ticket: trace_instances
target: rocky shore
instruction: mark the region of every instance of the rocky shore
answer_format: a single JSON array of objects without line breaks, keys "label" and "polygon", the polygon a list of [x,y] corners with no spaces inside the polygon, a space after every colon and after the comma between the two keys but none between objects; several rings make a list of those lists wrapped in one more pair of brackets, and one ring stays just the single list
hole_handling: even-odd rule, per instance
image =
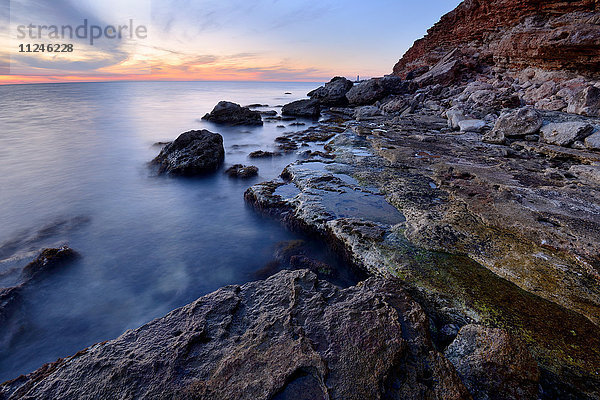
[{"label": "rocky shore", "polygon": [[[290,226],[320,237],[370,278],[343,290],[327,282],[326,267],[296,255],[286,258],[286,264],[309,268],[279,272],[260,282],[226,287],[114,340],[101,343],[0,385],[0,398],[48,398],[357,399],[600,399],[600,86],[597,56],[600,52],[600,5],[593,1],[556,1],[468,0],[446,16],[397,63],[392,75],[356,83],[339,76],[307,95],[311,98],[283,106],[282,115],[322,119],[304,131],[284,132],[274,142],[278,152],[260,151],[249,157],[270,157],[296,151],[301,158],[284,169],[279,179],[250,186],[244,198],[253,208]],[[222,137],[207,131],[190,131],[166,147],[155,161],[165,173],[183,174],[213,171],[222,163]],[[260,113],[223,101],[205,118],[225,124],[259,124]],[[237,164],[227,172],[240,177],[257,174],[255,168]]]}]

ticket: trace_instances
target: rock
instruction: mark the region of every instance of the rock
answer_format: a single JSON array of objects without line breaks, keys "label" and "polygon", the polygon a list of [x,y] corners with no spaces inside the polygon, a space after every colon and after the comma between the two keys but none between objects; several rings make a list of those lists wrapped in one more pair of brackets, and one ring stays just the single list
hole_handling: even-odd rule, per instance
[{"label": "rock", "polygon": [[484,137],[484,141],[492,143],[503,143],[507,137],[523,137],[528,135],[532,135],[538,132],[543,123],[542,119],[538,112],[528,107],[525,107],[518,110],[503,112],[496,122],[492,131]]},{"label": "rock", "polygon": [[538,385],[540,376],[537,364],[525,346],[505,331],[500,329],[488,328],[478,325],[466,325],[459,331],[458,335],[445,352],[446,357],[455,365],[459,374],[475,400],[515,400],[538,399]]},{"label": "rock", "polygon": [[598,17],[598,5],[594,0],[561,1],[557,0],[541,1],[497,0],[491,1],[472,0],[463,2],[452,11],[445,15],[431,28],[423,39],[417,40],[394,67],[393,72],[396,76],[404,77],[417,68],[435,65],[449,52],[456,48],[468,53],[482,71],[486,66],[498,66],[515,69],[521,69],[527,66],[546,69],[580,71],[587,74],[600,72],[600,54],[597,50],[600,34],[597,23]]},{"label": "rock", "polygon": [[406,109],[409,107],[409,101],[402,97],[392,99],[381,106],[380,109],[387,114],[390,114],[404,111]]},{"label": "rock", "polygon": [[357,108],[354,114],[354,118],[358,121],[373,117],[378,116],[382,114],[379,108],[374,106],[364,106],[362,107]]},{"label": "rock", "polygon": [[277,111],[273,110],[269,110],[267,111],[261,111],[260,114],[264,116],[277,116]]},{"label": "rock", "polygon": [[263,125],[261,114],[260,112],[251,110],[247,107],[242,107],[238,104],[221,100],[214,108],[211,113],[206,114],[202,119],[221,124],[234,125]]},{"label": "rock", "polygon": [[292,269],[307,269],[315,273],[320,277],[333,277],[335,274],[335,270],[329,265],[325,263],[311,258],[304,255],[295,255],[290,258],[290,265]]},{"label": "rock", "polygon": [[486,122],[482,120],[470,119],[466,120],[463,120],[458,122],[459,127],[461,132],[473,132],[478,133],[482,132],[485,128],[486,126]]},{"label": "rock", "polygon": [[414,79],[415,83],[422,87],[435,84],[447,85],[453,83],[458,79],[463,66],[461,59],[462,54],[457,48],[451,51],[436,64],[426,73]]},{"label": "rock", "polygon": [[281,153],[276,153],[267,151],[259,150],[257,151],[251,152],[249,155],[250,158],[270,158],[276,156],[281,156]]},{"label": "rock", "polygon": [[310,118],[317,119],[320,115],[320,105],[319,101],[315,100],[299,100],[285,105],[282,109],[282,115],[286,115],[290,116]]},{"label": "rock", "polygon": [[24,267],[22,274],[25,279],[30,279],[47,273],[54,269],[74,260],[79,256],[77,252],[65,245],[59,248],[49,248],[43,249],[39,255],[30,263]]},{"label": "rock", "polygon": [[255,166],[245,166],[241,164],[236,164],[226,170],[225,173],[231,177],[240,178],[248,178],[253,177],[258,175],[258,171],[259,169]]},{"label": "rock", "polygon": [[583,184],[590,184],[600,186],[600,163],[596,163],[593,165],[573,165],[569,170],[569,172],[578,177],[580,181],[584,181]]},{"label": "rock", "polygon": [[160,153],[151,163],[159,166],[159,173],[168,173],[176,175],[198,175],[216,171],[224,161],[224,156],[223,139],[221,135],[205,130],[192,130],[182,134],[174,141],[164,147]]},{"label": "rock", "polygon": [[129,330],[117,339],[95,345],[0,386],[0,396],[7,399],[28,398],[70,399],[75,398],[115,398],[250,399],[328,398],[333,399],[408,399],[425,398],[455,400],[470,398],[454,368],[433,346],[428,333],[427,316],[416,302],[393,282],[373,278],[356,287],[340,289],[316,278],[315,274],[306,270],[280,272],[264,281],[222,288],[135,330]]},{"label": "rock", "polygon": [[353,82],[343,77],[335,77],[323,86],[308,93],[308,96],[313,100],[317,100],[321,104],[327,106],[344,106],[348,104],[348,100],[346,97],[346,93],[354,86]]},{"label": "rock", "polygon": [[591,150],[600,150],[600,132],[597,132],[587,137],[584,142],[586,147],[587,148]]},{"label": "rock", "polygon": [[595,117],[600,117],[600,88],[593,86],[588,86],[576,95],[568,106],[566,112]]},{"label": "rock", "polygon": [[536,109],[552,111],[560,111],[566,108],[567,104],[564,100],[560,99],[542,99],[535,103],[535,107]]},{"label": "rock", "polygon": [[369,79],[354,86],[346,95],[350,105],[357,106],[374,104],[377,101],[382,99],[385,95],[385,89],[381,84],[379,79]]},{"label": "rock", "polygon": [[460,129],[459,122],[467,119],[463,111],[459,109],[454,108],[446,111],[446,115],[448,119],[448,127],[454,130]]},{"label": "rock", "polygon": [[576,141],[584,139],[592,133],[594,129],[592,125],[580,122],[564,122],[560,123],[551,123],[542,127],[541,130],[541,141],[545,142],[545,143],[568,147]]}]

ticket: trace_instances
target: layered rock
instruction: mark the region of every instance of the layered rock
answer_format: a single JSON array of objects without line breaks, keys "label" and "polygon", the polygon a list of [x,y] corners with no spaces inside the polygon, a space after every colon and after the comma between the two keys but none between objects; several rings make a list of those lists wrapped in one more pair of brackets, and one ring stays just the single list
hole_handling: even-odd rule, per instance
[{"label": "layered rock", "polygon": [[0,396],[7,399],[28,398],[70,399],[75,398],[126,398],[243,399],[302,398],[359,399],[409,399],[426,398],[452,400],[471,398],[450,362],[434,348],[428,334],[428,318],[419,305],[396,284],[388,280],[371,279],[359,286],[342,290],[319,280],[308,270],[281,272],[265,281],[223,288],[138,329],[127,332],[115,340],[98,344],[0,386]]},{"label": "layered rock", "polygon": [[415,70],[433,66],[447,54],[457,48],[476,56],[480,60],[488,64],[497,64],[514,68],[533,66],[545,69],[571,70],[596,75],[600,72],[600,54],[597,50],[600,43],[600,27],[598,26],[600,6],[596,0],[563,1],[559,0],[468,0],[463,2],[454,10],[442,17],[440,21],[432,27],[424,38],[417,41],[394,67],[394,74],[403,77]]}]

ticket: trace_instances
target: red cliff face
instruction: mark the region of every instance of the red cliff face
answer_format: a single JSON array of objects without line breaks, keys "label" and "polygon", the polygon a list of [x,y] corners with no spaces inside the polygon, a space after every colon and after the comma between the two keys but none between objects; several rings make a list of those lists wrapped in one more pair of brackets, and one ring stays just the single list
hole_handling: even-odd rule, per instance
[{"label": "red cliff face", "polygon": [[424,38],[416,41],[412,47],[395,66],[393,73],[402,77],[415,68],[434,65],[444,55],[455,48],[470,49],[471,53],[479,52],[480,58],[501,66],[520,68],[530,66],[545,69],[564,69],[595,75],[600,74],[600,0],[465,0],[456,9],[442,17],[440,21],[432,27]]}]

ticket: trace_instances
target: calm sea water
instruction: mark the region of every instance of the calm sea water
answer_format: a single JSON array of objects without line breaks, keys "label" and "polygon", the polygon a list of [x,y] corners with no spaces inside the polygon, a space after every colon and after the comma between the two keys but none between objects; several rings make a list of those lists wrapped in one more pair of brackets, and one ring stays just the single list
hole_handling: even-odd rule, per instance
[{"label": "calm sea water", "polygon": [[[5,326],[0,326],[0,381],[13,378],[97,342],[114,338],[127,329],[135,328],[224,285],[256,280],[256,271],[272,260],[276,244],[281,241],[298,239],[300,235],[288,231],[277,222],[260,216],[244,204],[243,192],[254,183],[275,178],[297,156],[293,154],[268,160],[247,160],[248,152],[272,148],[274,137],[295,127],[278,128],[276,123],[258,127],[224,128],[199,120],[221,99],[243,104],[264,103],[273,107],[302,97],[319,84],[303,83],[122,82],[8,86],[0,87],[0,287],[12,285],[17,279],[20,270],[41,248],[67,243],[82,255],[81,259],[28,287],[19,310]],[[260,167],[260,176],[247,182],[230,179],[221,171],[211,176],[193,179],[154,176],[146,164],[161,150],[153,143],[172,140],[186,130],[203,128],[222,133],[226,149],[226,166],[236,163],[251,163]],[[339,262],[316,242],[310,242],[314,256],[332,264]]]}]

